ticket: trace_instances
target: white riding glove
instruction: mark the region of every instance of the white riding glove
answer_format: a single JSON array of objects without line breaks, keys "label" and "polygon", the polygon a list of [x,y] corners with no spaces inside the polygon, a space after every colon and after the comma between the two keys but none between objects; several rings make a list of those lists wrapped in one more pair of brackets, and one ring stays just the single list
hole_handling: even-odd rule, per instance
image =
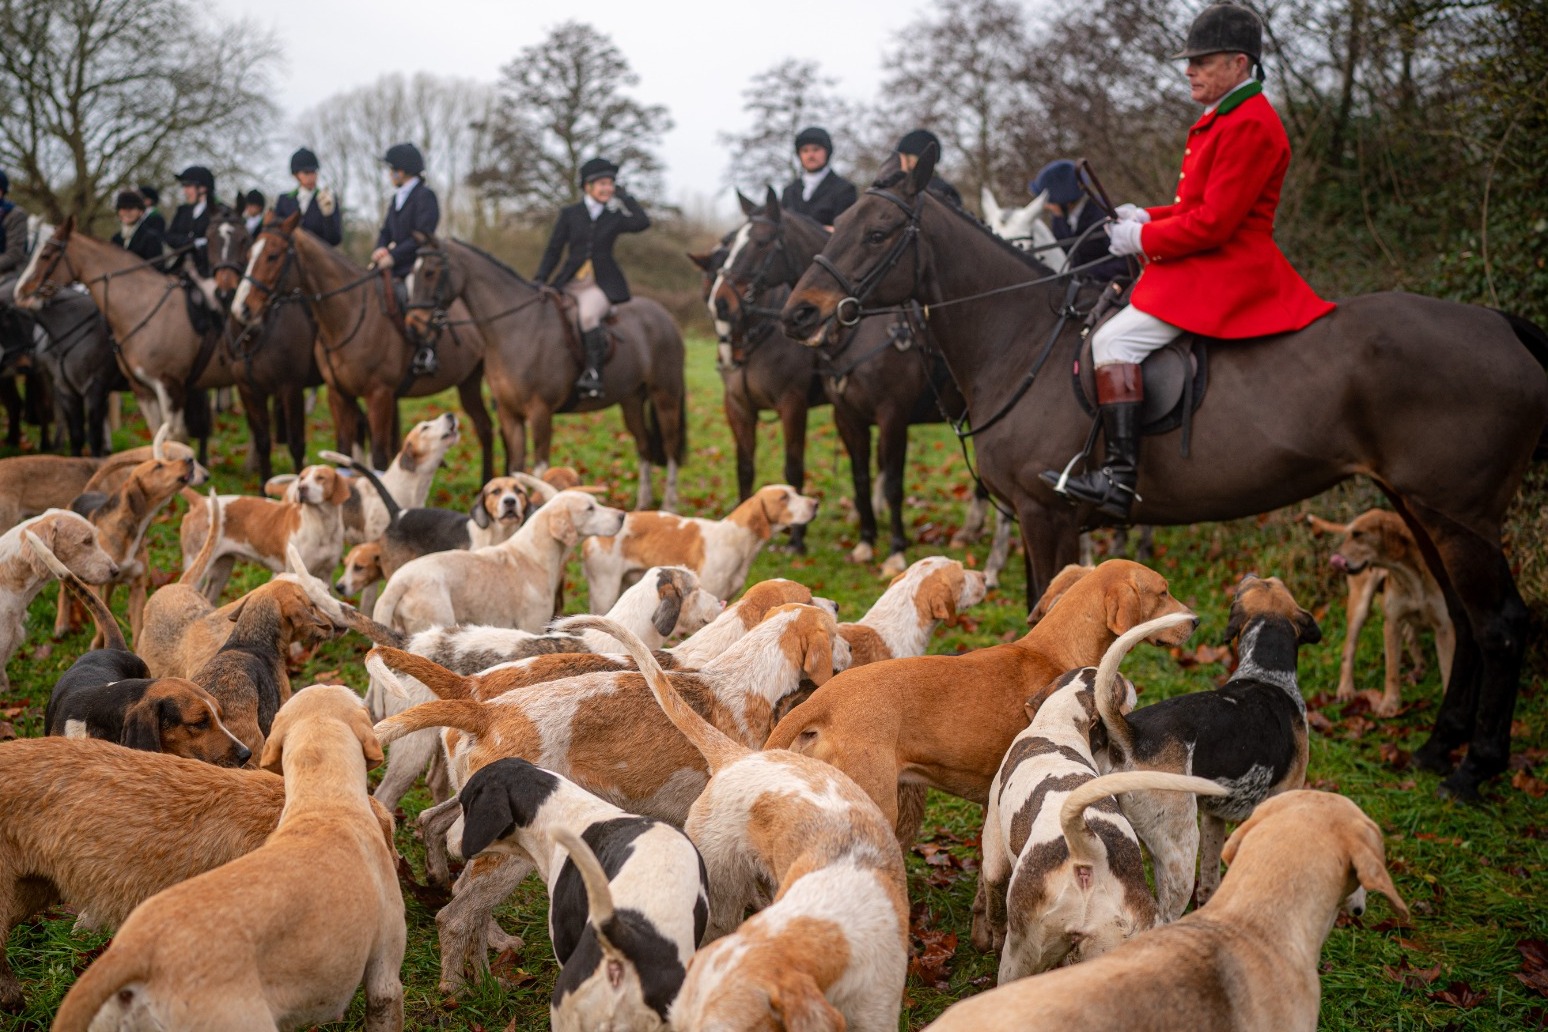
[{"label": "white riding glove", "polygon": [[1108,224],[1106,230],[1110,238],[1109,252],[1114,256],[1143,255],[1143,250],[1141,239],[1142,223],[1135,221],[1122,221]]},{"label": "white riding glove", "polygon": [[1121,222],[1133,222],[1144,224],[1151,221],[1151,216],[1146,209],[1131,203],[1127,203],[1117,206],[1115,213],[1117,220]]}]

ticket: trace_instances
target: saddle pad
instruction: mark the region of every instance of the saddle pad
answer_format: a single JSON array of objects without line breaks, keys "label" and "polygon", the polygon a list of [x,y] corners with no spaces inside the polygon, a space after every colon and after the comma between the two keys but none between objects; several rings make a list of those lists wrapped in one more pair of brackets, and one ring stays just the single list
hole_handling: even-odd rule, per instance
[{"label": "saddle pad", "polygon": [[[1166,346],[1152,353],[1141,365],[1145,399],[1140,413],[1141,434],[1148,435],[1166,433],[1181,425],[1185,414],[1182,410],[1185,396],[1191,393],[1191,406],[1187,415],[1198,409],[1207,388],[1208,347],[1206,341],[1186,332]],[[1096,414],[1094,366],[1091,354],[1090,335],[1083,342],[1075,365],[1073,378],[1075,393],[1083,408],[1090,414]]]}]

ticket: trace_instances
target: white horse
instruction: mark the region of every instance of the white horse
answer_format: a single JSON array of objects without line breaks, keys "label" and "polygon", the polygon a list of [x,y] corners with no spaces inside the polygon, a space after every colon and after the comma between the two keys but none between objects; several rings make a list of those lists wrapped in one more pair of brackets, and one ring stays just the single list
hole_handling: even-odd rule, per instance
[{"label": "white horse", "polygon": [[1028,251],[1057,272],[1063,272],[1068,264],[1068,256],[1059,245],[1051,229],[1042,216],[1047,203],[1048,193],[1044,191],[1023,207],[1006,210],[1001,207],[987,185],[982,188],[981,203],[984,219],[991,231],[1020,249]]}]

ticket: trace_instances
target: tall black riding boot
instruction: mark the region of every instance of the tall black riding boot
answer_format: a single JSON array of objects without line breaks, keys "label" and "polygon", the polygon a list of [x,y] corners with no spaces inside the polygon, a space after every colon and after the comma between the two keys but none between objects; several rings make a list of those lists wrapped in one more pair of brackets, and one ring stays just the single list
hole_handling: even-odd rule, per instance
[{"label": "tall black riding boot", "polygon": [[1138,422],[1143,400],[1143,384],[1139,364],[1118,363],[1099,366],[1096,370],[1096,388],[1106,445],[1106,455],[1101,469],[1068,478],[1061,489],[1058,485],[1061,471],[1053,470],[1041,473],[1041,479],[1077,504],[1088,504],[1116,520],[1127,522],[1132,504],[1136,499],[1138,435]]},{"label": "tall black riding boot", "polygon": [[584,368],[575,385],[578,393],[581,397],[599,397],[603,394],[602,369],[606,355],[607,341],[606,330],[601,326],[585,331],[582,335],[582,342],[585,356]]}]

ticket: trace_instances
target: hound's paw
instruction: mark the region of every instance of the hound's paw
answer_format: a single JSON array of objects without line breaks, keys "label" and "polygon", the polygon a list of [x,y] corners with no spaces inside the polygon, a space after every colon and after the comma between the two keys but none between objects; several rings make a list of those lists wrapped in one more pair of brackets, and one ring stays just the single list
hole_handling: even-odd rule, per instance
[{"label": "hound's paw", "polygon": [[874,548],[870,543],[862,541],[852,550],[849,557],[851,562],[858,563],[868,563],[872,561],[874,557]]}]

